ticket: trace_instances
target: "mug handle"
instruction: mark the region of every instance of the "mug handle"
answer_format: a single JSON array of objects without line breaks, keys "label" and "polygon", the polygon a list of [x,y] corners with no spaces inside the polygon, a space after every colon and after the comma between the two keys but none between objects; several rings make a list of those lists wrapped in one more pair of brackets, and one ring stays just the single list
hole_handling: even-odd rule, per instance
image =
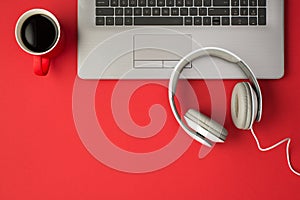
[{"label": "mug handle", "polygon": [[50,59],[48,58],[47,58],[40,56],[34,56],[33,59],[33,64],[34,72],[36,75],[43,76],[47,75],[47,74],[49,70],[50,63]]}]

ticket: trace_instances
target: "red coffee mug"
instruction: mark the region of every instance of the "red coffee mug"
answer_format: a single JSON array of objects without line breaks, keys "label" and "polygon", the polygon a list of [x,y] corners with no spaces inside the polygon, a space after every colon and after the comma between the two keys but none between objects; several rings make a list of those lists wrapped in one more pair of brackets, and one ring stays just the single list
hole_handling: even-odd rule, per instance
[{"label": "red coffee mug", "polygon": [[42,9],[33,9],[24,13],[18,20],[16,24],[15,30],[15,34],[16,40],[20,47],[26,52],[33,56],[33,63],[34,73],[37,75],[44,76],[48,73],[50,64],[50,59],[58,53],[62,48],[62,44],[61,37],[62,33],[60,25],[56,17],[50,12],[46,10]]}]

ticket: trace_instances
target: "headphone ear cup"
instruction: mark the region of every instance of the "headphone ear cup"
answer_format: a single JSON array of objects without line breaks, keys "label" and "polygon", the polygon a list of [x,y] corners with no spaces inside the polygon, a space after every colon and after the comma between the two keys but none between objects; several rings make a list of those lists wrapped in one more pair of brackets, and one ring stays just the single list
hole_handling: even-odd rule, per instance
[{"label": "headphone ear cup", "polygon": [[234,88],[232,93],[231,104],[231,114],[233,122],[237,128],[245,130],[251,128],[257,113],[257,96],[255,92],[251,86],[250,83],[246,82],[243,82],[236,84]]},{"label": "headphone ear cup", "polygon": [[200,134],[202,134],[201,129],[201,128],[205,129],[208,133],[208,134],[203,136],[205,137],[212,141],[217,142],[224,142],[226,139],[228,133],[226,129],[221,125],[215,121],[203,114],[193,109],[189,109],[185,116],[184,116],[187,123],[191,128]]}]

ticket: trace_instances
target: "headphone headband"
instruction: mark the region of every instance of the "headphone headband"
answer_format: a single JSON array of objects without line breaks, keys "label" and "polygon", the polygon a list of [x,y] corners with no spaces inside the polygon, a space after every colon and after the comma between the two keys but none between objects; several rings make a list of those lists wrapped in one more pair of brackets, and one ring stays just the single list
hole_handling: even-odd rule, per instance
[{"label": "headphone headband", "polygon": [[[177,121],[184,130],[193,138],[202,143],[205,143],[211,146],[210,141],[201,135],[196,132],[191,131],[183,122],[176,108],[174,99],[176,91],[177,84],[181,73],[186,65],[194,60],[205,56],[209,56],[216,57],[235,64],[238,65],[249,80],[253,87],[257,95],[258,101],[258,110],[257,115],[255,120],[260,122],[262,113],[262,96],[260,87],[256,78],[254,74],[248,65],[241,59],[233,53],[227,50],[221,48],[213,47],[206,47],[194,51],[190,53],[180,60],[174,69],[171,75],[169,83],[169,100],[171,107],[173,113]],[[204,135],[208,130],[202,129]]]}]

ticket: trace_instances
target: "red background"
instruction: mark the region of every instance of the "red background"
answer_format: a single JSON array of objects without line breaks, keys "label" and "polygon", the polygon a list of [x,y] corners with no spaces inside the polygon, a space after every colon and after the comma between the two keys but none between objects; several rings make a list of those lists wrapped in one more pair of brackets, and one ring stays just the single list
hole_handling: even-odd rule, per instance
[{"label": "red background", "polygon": [[[230,133],[225,144],[217,145],[205,159],[199,160],[197,156],[201,144],[194,142],[181,158],[166,168],[151,173],[141,174],[132,174],[116,171],[102,164],[91,156],[81,142],[76,131],[72,114],[72,95],[73,85],[76,75],[76,40],[77,0],[52,1],[46,0],[32,0],[22,1],[1,1],[0,8],[0,113],[0,199],[148,199],[296,199],[300,199],[299,187],[300,179],[289,171],[285,158],[285,147],[281,146],[268,153],[259,152],[252,137],[249,132],[240,133],[233,125],[228,111],[225,125]],[[300,2],[296,0],[285,0],[286,23],[285,36],[285,59],[285,77],[279,80],[260,80],[264,100],[262,121],[254,127],[263,146],[269,145],[284,137],[291,137],[291,160],[296,169],[300,170],[300,134],[299,127],[300,95],[299,84],[300,70],[299,63],[300,19],[298,15]],[[32,58],[20,49],[14,40],[14,26],[19,16],[28,9],[37,7],[45,8],[53,12],[59,19],[65,32],[65,50],[53,61],[48,77],[36,77],[32,71]],[[140,90],[132,100],[136,104],[146,105],[158,102],[165,106],[168,116],[167,130],[176,130],[177,125],[169,110],[166,89],[153,85]],[[98,115],[111,115],[110,104],[110,96],[116,81],[102,81],[96,97],[100,99],[97,106]],[[147,119],[137,111],[141,108],[133,106],[130,113],[139,124],[147,123]],[[103,123],[107,132],[122,134],[108,117]],[[172,136],[162,136],[161,132],[153,142],[153,147],[169,142]],[[236,81],[225,81],[229,107],[230,92]],[[200,102],[202,108],[209,114],[210,109],[208,93],[206,100]],[[202,81],[191,81],[196,91],[201,91]],[[126,146],[121,137],[110,136],[116,143]],[[149,142],[146,146],[146,150],[153,150]],[[128,150],[140,150],[129,145]],[[153,98],[153,93],[158,94]]]}]

